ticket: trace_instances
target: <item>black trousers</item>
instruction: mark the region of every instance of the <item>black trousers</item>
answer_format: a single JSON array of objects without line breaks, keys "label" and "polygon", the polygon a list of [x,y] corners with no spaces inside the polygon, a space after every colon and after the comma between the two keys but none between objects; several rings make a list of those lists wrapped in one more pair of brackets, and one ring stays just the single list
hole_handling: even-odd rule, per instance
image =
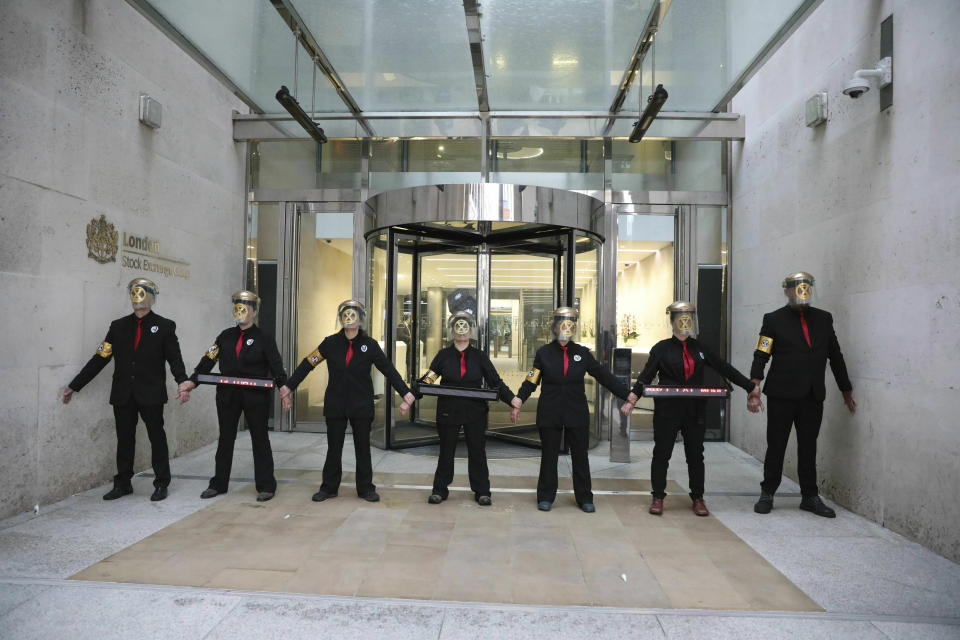
[{"label": "black trousers", "polygon": [[704,447],[705,423],[694,414],[691,413],[679,418],[659,421],[654,417],[654,447],[651,468],[652,497],[663,499],[666,495],[665,490],[667,479],[667,472],[678,432],[682,433],[685,455],[688,468],[688,480],[691,499],[703,498],[705,479],[704,456]]},{"label": "black trousers", "polygon": [[[342,476],[342,455],[348,418],[331,418],[326,418],[328,449],[322,474],[323,479],[321,489],[328,493],[337,494]],[[372,481],[372,468],[370,448],[370,434],[372,418],[364,417],[362,418],[349,418],[349,422],[352,429],[354,449],[356,460],[356,482],[358,495],[362,496],[377,489]]]},{"label": "black trousers", "polygon": [[587,426],[580,427],[538,427],[542,446],[540,470],[537,488],[537,502],[547,501],[552,503],[555,499],[558,485],[557,464],[564,436],[569,447],[571,457],[573,486],[576,500],[579,505],[593,502],[593,498],[588,456],[589,442],[589,430]]},{"label": "black trousers", "polygon": [[781,482],[784,458],[792,426],[796,425],[797,439],[798,473],[801,492],[804,497],[818,496],[816,465],[817,441],[822,420],[823,410],[823,401],[816,399],[812,394],[800,399],[767,398],[767,449],[764,461],[764,479],[761,486],[763,492],[773,495]]},{"label": "black trousers", "polygon": [[[485,449],[485,433],[487,424],[486,415],[480,419],[463,425],[468,455],[468,473],[471,488],[477,497],[490,495],[489,474]],[[432,492],[444,498],[448,497],[448,485],[452,482],[454,475],[454,458],[460,430],[460,425],[437,423],[437,429],[440,440],[440,448]]]},{"label": "black trousers", "polygon": [[164,427],[163,404],[141,406],[133,397],[126,404],[113,406],[115,418],[117,438],[117,448],[116,459],[118,472],[114,477],[114,486],[118,488],[131,488],[135,454],[137,416],[143,419],[151,446],[152,466],[155,478],[153,483],[155,487],[168,487],[171,479],[168,448]]},{"label": "black trousers", "polygon": [[234,447],[241,415],[246,417],[252,444],[256,488],[258,492],[275,492],[277,483],[274,474],[274,464],[267,425],[270,408],[270,393],[262,390],[230,389],[218,389],[216,399],[219,427],[219,437],[215,461],[215,476],[210,479],[209,486],[221,493],[227,492],[232,466]]}]

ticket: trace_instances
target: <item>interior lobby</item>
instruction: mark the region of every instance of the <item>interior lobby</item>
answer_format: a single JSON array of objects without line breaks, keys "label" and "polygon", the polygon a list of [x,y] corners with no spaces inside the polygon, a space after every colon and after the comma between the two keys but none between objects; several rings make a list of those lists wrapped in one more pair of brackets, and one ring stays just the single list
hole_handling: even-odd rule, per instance
[{"label": "interior lobby", "polygon": [[[0,381],[0,638],[665,638],[960,639],[960,366],[960,205],[960,44],[960,4],[954,0],[355,0],[0,0],[0,291],[7,302]],[[314,501],[328,449],[329,369],[322,363],[295,390],[289,412],[271,391],[267,421],[277,484],[275,498],[259,502],[250,432],[240,423],[229,491],[204,501],[220,434],[215,390],[202,385],[182,404],[172,361],[163,411],[172,478],[166,499],[148,500],[157,480],[147,430],[137,425],[132,495],[104,502],[119,462],[109,365],[66,405],[62,389],[103,345],[110,322],[131,313],[126,283],[141,276],[156,284],[154,312],[174,321],[187,376],[231,319],[231,293],[246,289],[260,296],[256,326],[274,338],[287,375],[339,327],[338,304],[351,298],[365,305],[365,329],[410,387],[428,372],[434,355],[449,343],[448,317],[464,309],[477,320],[472,342],[514,393],[534,374],[538,349],[554,340],[554,308],[571,306],[579,313],[573,340],[630,386],[672,330],[666,307],[678,299],[697,305],[696,339],[749,378],[766,315],[785,306],[783,277],[800,270],[815,275],[813,307],[829,311],[857,402],[852,412],[832,354],[815,453],[817,490],[837,518],[822,518],[798,508],[808,496],[795,433],[790,438],[772,513],[754,512],[764,474],[769,412],[752,413],[742,388],[705,400],[702,418],[709,517],[697,517],[681,438],[670,459],[663,516],[650,515],[655,399],[644,395],[626,418],[618,398],[589,375],[584,381],[595,513],[584,513],[574,496],[572,458],[560,455],[558,495],[549,513],[537,508],[544,403],[538,387],[513,419],[507,402],[490,402],[485,435],[493,505],[476,504],[461,438],[448,500],[429,505],[440,446],[437,396],[424,395],[408,411],[386,375],[372,368],[371,458],[379,502],[360,500],[354,449],[344,446],[342,486],[335,500]],[[719,371],[706,370],[705,387],[727,385]]]}]

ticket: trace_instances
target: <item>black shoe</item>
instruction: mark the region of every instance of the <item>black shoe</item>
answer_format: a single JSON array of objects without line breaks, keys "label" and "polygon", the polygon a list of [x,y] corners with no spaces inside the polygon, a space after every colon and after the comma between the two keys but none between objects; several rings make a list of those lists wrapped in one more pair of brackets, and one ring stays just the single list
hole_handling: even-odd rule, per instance
[{"label": "black shoe", "polygon": [[115,487],[103,496],[103,500],[115,500],[122,497],[133,493],[132,487],[121,488],[119,487]]},{"label": "black shoe", "polygon": [[275,492],[265,491],[261,491],[263,492],[258,492],[256,499],[257,502],[265,502],[271,500],[275,496]]},{"label": "black shoe", "polygon": [[759,514],[768,514],[773,508],[773,495],[761,492],[761,496],[754,506],[754,511]]},{"label": "black shoe", "polygon": [[371,491],[367,493],[360,496],[363,500],[369,502],[380,502],[380,496],[375,491]]},{"label": "black shoe", "polygon": [[216,496],[220,494],[219,491],[211,487],[209,487],[202,492],[200,496],[201,499],[208,499]]},{"label": "black shoe", "polygon": [[440,504],[445,498],[439,494],[434,493],[430,495],[427,501],[430,504]]},{"label": "black shoe", "polygon": [[484,495],[476,497],[476,502],[481,506],[488,506],[492,505],[492,501],[491,496],[487,495]]},{"label": "black shoe", "polygon": [[596,510],[594,503],[584,503],[580,505],[581,510],[586,513],[594,513]]},{"label": "black shoe", "polygon": [[552,503],[548,501],[539,501],[538,504],[538,510],[545,511],[550,511],[552,507]]},{"label": "black shoe", "polygon": [[799,506],[799,509],[811,512],[819,516],[827,518],[835,518],[836,514],[834,510],[823,503],[819,496],[803,497]]},{"label": "black shoe", "polygon": [[316,502],[321,502],[326,500],[337,496],[337,493],[330,493],[322,489],[320,489],[312,496],[312,500]]},{"label": "black shoe", "polygon": [[150,498],[151,501],[161,501],[167,498],[168,491],[166,487],[156,487]]}]

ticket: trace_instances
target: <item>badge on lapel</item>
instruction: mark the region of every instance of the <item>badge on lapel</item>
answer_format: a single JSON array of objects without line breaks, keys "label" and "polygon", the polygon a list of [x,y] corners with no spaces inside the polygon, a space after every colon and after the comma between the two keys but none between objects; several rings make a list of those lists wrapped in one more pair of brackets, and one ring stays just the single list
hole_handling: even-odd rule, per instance
[{"label": "badge on lapel", "polygon": [[248,340],[247,338],[246,344],[247,346],[251,346],[254,342],[254,340],[253,338],[249,338]]},{"label": "badge on lapel", "polygon": [[361,352],[367,352],[368,348],[367,345],[363,344],[365,345],[361,345]]},{"label": "badge on lapel", "polygon": [[575,362],[580,362],[582,358],[581,357],[579,354],[575,354],[573,358]]},{"label": "badge on lapel", "polygon": [[155,334],[156,333],[158,332],[159,327],[155,325],[151,327],[150,331]]}]

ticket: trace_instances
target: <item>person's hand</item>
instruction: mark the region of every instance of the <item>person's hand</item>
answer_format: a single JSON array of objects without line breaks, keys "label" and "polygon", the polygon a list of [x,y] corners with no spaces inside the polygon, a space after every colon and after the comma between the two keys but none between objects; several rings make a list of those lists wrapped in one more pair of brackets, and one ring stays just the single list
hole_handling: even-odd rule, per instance
[{"label": "person's hand", "polygon": [[190,380],[186,380],[178,385],[178,392],[182,392],[184,391],[189,392],[195,389],[198,386]]},{"label": "person's hand", "polygon": [[66,386],[61,389],[60,396],[61,402],[64,404],[68,404],[70,401],[74,392],[74,390],[67,386]]},{"label": "person's hand", "polygon": [[756,413],[766,409],[765,408],[761,396],[761,392],[759,384],[755,382],[755,388],[748,394],[747,403],[747,408],[749,412]]},{"label": "person's hand", "polygon": [[626,401],[631,404],[635,406],[639,399],[639,397],[635,393],[631,391],[627,397]]},{"label": "person's hand", "polygon": [[620,407],[620,411],[623,416],[628,417],[630,416],[636,404],[628,401]]},{"label": "person's hand", "polygon": [[291,394],[289,392],[285,395],[281,394],[281,406],[283,411],[288,412],[292,407],[293,402]]},{"label": "person's hand", "polygon": [[522,406],[523,402],[519,397],[515,396],[510,403],[513,408],[519,410]]},{"label": "person's hand", "polygon": [[514,407],[510,413],[511,420],[514,424],[518,424],[520,413],[520,408]]},{"label": "person's hand", "polygon": [[286,398],[284,397],[289,397],[292,393],[290,389],[287,385],[283,385],[278,389],[281,399]]},{"label": "person's hand", "polygon": [[851,414],[855,413],[857,407],[857,403],[852,390],[850,391],[843,392],[843,400],[848,409]]},{"label": "person's hand", "polygon": [[407,394],[403,396],[403,402],[410,406],[416,401],[416,397],[414,396],[412,392],[408,392]]},{"label": "person's hand", "polygon": [[408,413],[410,409],[410,404],[404,401],[399,406],[399,411],[402,416],[406,416]]},{"label": "person's hand", "polygon": [[177,392],[176,399],[182,404],[188,402],[190,398],[190,392],[187,390],[180,390]]}]

